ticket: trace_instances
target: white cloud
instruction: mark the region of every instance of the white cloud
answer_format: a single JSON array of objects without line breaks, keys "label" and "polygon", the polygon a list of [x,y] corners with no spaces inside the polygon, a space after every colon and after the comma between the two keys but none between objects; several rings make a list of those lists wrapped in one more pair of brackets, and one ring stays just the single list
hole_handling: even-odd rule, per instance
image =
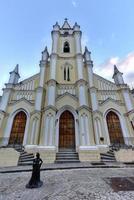
[{"label": "white cloud", "polygon": [[131,52],[122,59],[121,59],[118,57],[112,57],[103,63],[101,64],[97,67],[96,66],[95,72],[100,75],[107,78],[107,79],[114,80],[112,79],[113,73],[113,69],[114,69],[113,65],[116,64],[119,70],[120,71],[124,74],[123,75],[125,82],[131,86],[133,85],[134,87],[134,52]]},{"label": "white cloud", "polygon": [[73,7],[77,7],[77,3],[76,0],[72,0],[72,3]]}]

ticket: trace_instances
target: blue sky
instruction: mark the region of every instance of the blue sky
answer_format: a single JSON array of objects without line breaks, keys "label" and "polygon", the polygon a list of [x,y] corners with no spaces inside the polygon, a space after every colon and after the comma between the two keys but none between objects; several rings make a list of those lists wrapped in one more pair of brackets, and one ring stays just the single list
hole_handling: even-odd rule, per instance
[{"label": "blue sky", "polygon": [[76,21],[80,24],[83,34],[82,45],[87,45],[92,53],[92,58],[94,62],[94,71],[110,80],[113,72],[113,64],[117,64],[119,68],[124,74],[124,78],[130,85],[134,84],[134,10],[133,12],[134,4],[134,0],[48,0],[0,0],[0,70],[1,74],[0,83],[0,88],[4,87],[4,83],[8,81],[9,73],[18,62],[20,66],[20,70],[21,80],[39,72],[39,61],[41,56],[41,52],[47,44],[50,50],[51,42],[51,32],[53,24],[57,21],[62,25],[65,17],[69,18],[69,22],[72,26]]}]

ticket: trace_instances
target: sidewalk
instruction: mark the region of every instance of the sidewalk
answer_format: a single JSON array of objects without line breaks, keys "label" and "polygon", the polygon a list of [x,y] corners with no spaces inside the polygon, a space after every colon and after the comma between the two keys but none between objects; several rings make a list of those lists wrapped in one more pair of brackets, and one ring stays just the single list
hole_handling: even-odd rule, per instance
[{"label": "sidewalk", "polygon": [[[134,164],[129,163],[129,164],[113,162],[102,163],[100,162],[96,163],[98,162],[82,162],[80,163],[67,163],[63,164],[65,163],[58,164],[54,163],[50,164],[43,164],[41,168],[42,171],[51,170],[58,170],[69,169],[73,169],[90,168],[126,168],[130,167],[133,168],[134,166]],[[0,167],[0,173],[10,173],[25,172],[32,171],[32,166],[16,166],[14,167]]]}]

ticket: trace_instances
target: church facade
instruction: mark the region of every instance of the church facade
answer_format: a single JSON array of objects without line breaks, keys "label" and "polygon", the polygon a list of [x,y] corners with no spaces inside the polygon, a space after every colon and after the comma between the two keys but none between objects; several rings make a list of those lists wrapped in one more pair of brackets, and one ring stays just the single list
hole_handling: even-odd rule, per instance
[{"label": "church facade", "polygon": [[86,46],[84,54],[82,53],[81,42],[82,33],[79,26],[76,22],[72,28],[65,19],[63,26],[60,27],[58,23],[55,24],[51,33],[52,39],[52,49],[50,55],[46,47],[42,54],[40,65],[40,72],[29,78],[20,82],[19,67],[17,64],[14,70],[10,73],[10,77],[8,82],[3,90],[3,94],[0,100],[0,146],[17,143],[24,145],[28,152],[41,152],[47,162],[54,162],[56,153],[62,149],[74,149],[79,155],[81,161],[100,160],[100,153],[108,150],[109,145],[116,143],[131,145],[134,144],[133,138],[134,136],[134,100],[130,88],[124,82],[122,74],[115,65],[113,76],[114,82],[109,81],[93,72],[93,62],[91,59],[91,54]]}]

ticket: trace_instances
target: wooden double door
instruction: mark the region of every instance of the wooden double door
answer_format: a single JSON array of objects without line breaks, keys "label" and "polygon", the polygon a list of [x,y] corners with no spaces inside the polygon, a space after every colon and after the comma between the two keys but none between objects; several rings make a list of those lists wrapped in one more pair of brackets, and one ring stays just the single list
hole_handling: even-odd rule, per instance
[{"label": "wooden double door", "polygon": [[23,142],[24,135],[26,123],[27,116],[26,115],[23,111],[22,111],[18,113],[14,118],[12,127],[10,136],[9,140],[9,144],[22,144]]},{"label": "wooden double door", "polygon": [[74,149],[75,147],[75,127],[74,118],[72,114],[68,111],[64,111],[61,116],[60,118],[59,125],[59,148],[62,149],[62,148],[65,149]]},{"label": "wooden double door", "polygon": [[123,136],[120,122],[119,118],[116,113],[115,113],[111,111],[107,114],[106,120],[107,118],[107,124],[109,133],[110,139],[111,144],[117,144],[115,143],[120,144],[124,144],[124,140]]}]

